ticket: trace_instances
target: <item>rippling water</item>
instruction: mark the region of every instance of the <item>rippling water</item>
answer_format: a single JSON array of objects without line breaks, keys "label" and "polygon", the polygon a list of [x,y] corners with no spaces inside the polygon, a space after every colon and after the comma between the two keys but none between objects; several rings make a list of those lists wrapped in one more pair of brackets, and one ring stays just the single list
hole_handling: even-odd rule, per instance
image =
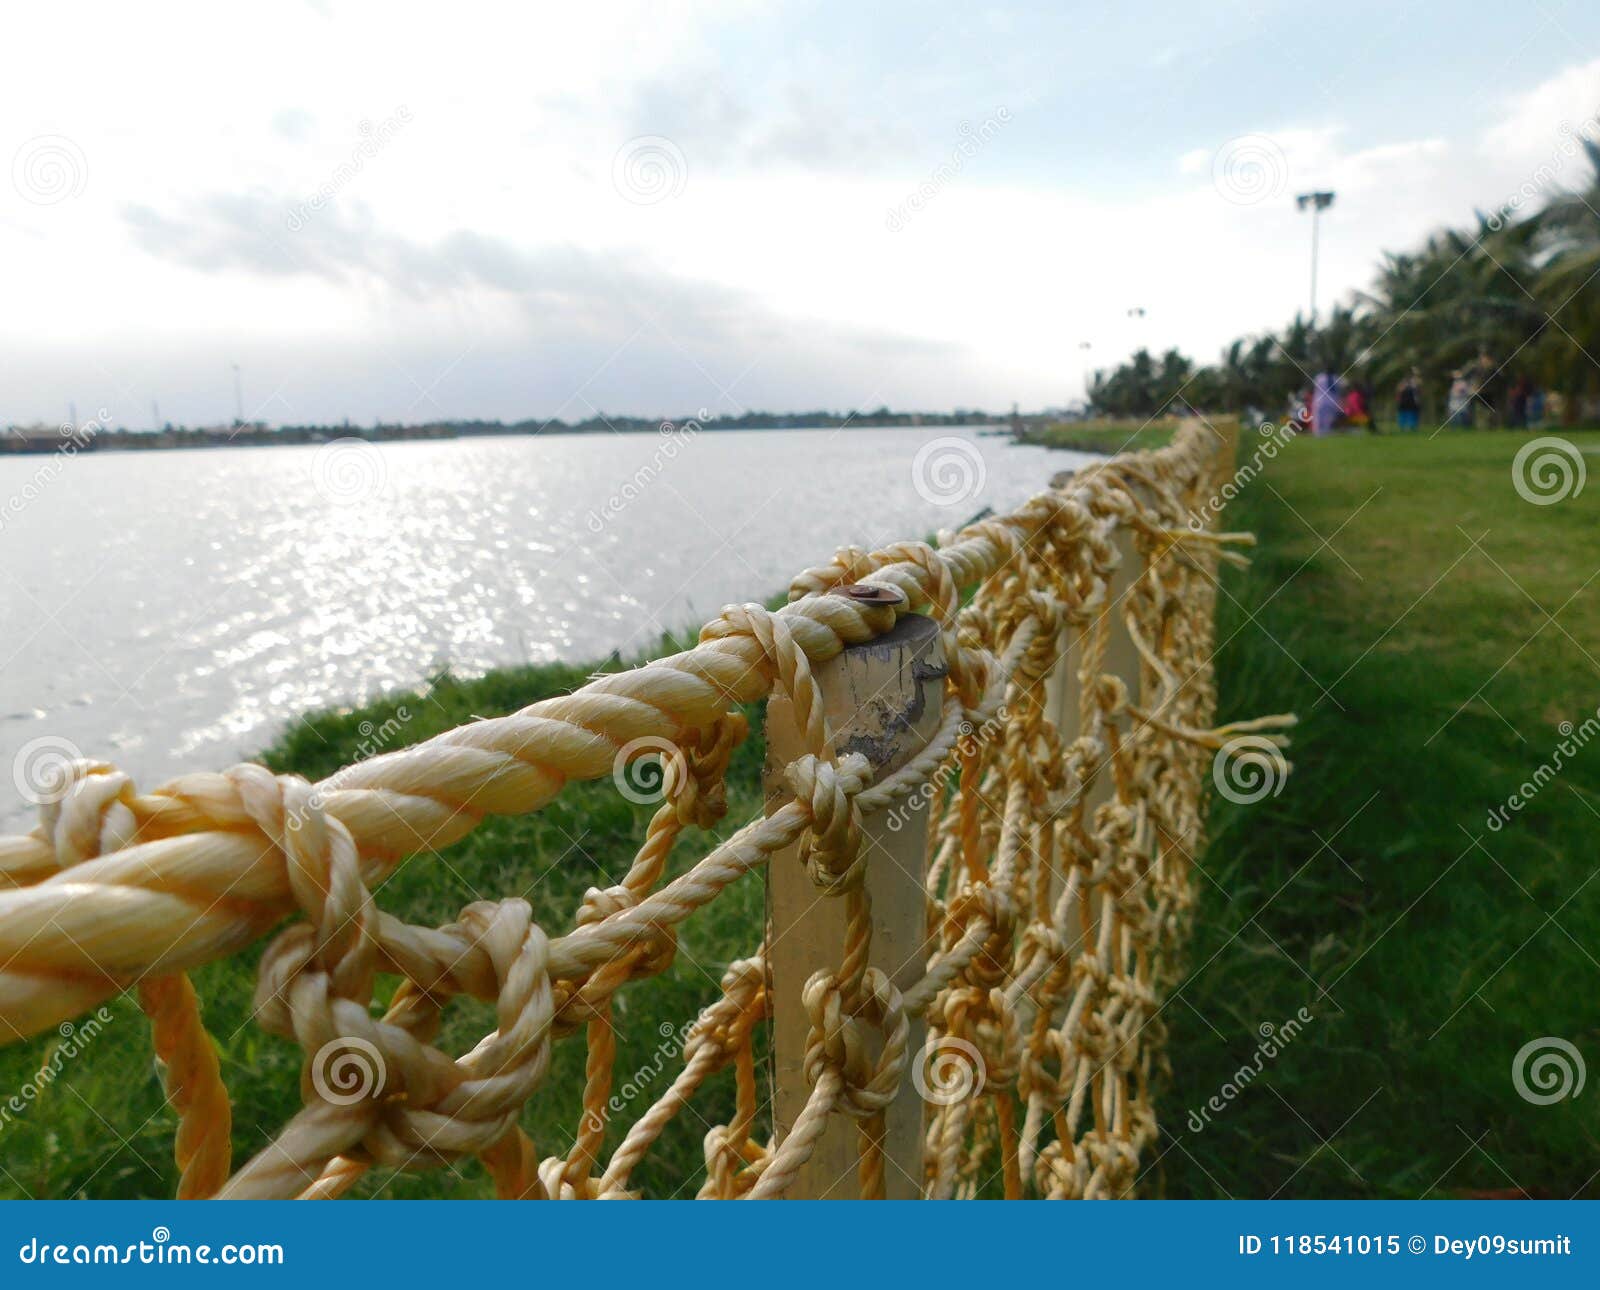
[{"label": "rippling water", "polygon": [[501,664],[631,653],[652,647],[662,630],[699,622],[732,600],[763,599],[843,544],[877,545],[961,524],[982,507],[1010,508],[1044,487],[1075,455],[1015,446],[1006,439],[946,428],[585,436],[104,454],[0,460],[0,820],[13,829],[33,817],[14,782],[23,750],[66,745],[116,762],[147,787],[181,770],[218,768],[260,749],[296,714],[414,684],[441,666],[469,674]]}]

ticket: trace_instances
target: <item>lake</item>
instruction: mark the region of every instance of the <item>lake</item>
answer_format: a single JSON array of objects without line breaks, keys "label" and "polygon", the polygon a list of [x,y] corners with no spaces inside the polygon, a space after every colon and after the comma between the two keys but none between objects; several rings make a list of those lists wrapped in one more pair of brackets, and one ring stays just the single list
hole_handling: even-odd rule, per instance
[{"label": "lake", "polygon": [[499,438],[0,458],[0,767],[0,820],[7,830],[30,827],[37,811],[20,798],[34,766],[62,753],[111,759],[146,789],[183,770],[218,769],[261,750],[296,715],[416,684],[444,666],[466,675],[504,664],[636,654],[654,647],[662,631],[699,623],[728,602],[764,599],[845,543],[871,547],[960,525],[985,506],[1008,510],[1046,487],[1050,476],[1083,456],[1021,446],[971,428],[707,432],[688,424],[662,433]]}]

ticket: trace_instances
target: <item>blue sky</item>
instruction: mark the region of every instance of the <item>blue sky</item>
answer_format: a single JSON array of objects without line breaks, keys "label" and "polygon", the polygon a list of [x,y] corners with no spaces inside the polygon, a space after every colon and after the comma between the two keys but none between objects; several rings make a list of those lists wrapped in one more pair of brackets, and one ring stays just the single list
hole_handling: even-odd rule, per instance
[{"label": "blue sky", "polygon": [[161,21],[111,5],[37,8],[10,21],[25,58],[0,85],[0,146],[12,163],[0,191],[0,263],[13,307],[0,320],[0,420],[59,422],[69,404],[124,425],[231,418],[237,363],[248,417],[273,422],[738,411],[746,408],[1046,406],[1081,397],[1085,373],[1145,343],[1210,357],[1233,335],[1280,324],[1306,302],[1309,229],[1292,196],[1312,186],[1340,193],[1324,224],[1323,305],[1365,283],[1377,256],[1521,190],[1580,180],[1583,168],[1561,150],[1600,110],[1600,13],[1575,3],[1083,5],[837,4],[359,5],[170,5]]}]

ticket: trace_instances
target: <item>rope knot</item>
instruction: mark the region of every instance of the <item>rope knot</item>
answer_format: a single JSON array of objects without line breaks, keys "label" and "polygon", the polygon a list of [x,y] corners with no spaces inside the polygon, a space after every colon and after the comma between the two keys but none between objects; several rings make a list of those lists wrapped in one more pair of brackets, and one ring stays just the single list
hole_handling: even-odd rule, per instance
[{"label": "rope knot", "polygon": [[748,722],[741,712],[731,710],[695,736],[683,749],[680,757],[663,758],[663,789],[666,799],[672,803],[679,823],[708,830],[725,816],[728,808],[725,778],[732,753],[748,735]]},{"label": "rope knot", "polygon": [[[831,973],[817,972],[807,982],[801,997],[810,1023],[804,1059],[805,1077],[814,1085],[828,1069],[839,1072],[843,1085],[838,1109],[856,1119],[866,1118],[886,1108],[896,1096],[908,1058],[909,1023],[901,994],[881,969],[868,967],[863,976],[862,998],[854,1013],[847,1013],[841,985]],[[875,1059],[872,1055],[868,1037],[873,1030],[882,1038]]]},{"label": "rope knot", "polygon": [[963,977],[974,985],[988,988],[999,984],[1010,973],[1015,911],[1009,895],[999,888],[987,885],[967,883],[950,899],[947,918],[951,933],[946,939],[948,944],[955,944],[980,924],[987,927],[979,949],[965,969]]},{"label": "rope knot", "polygon": [[835,764],[809,754],[798,759],[786,769],[785,779],[797,802],[806,806],[811,818],[810,827],[800,843],[799,854],[813,883],[830,896],[859,888],[865,876],[865,857],[861,849],[859,813],[853,800],[866,787],[870,774],[869,762],[860,754],[850,754]]},{"label": "rope knot", "polygon": [[130,844],[139,826],[128,804],[134,795],[131,778],[107,762],[80,758],[58,765],[40,766],[36,775],[42,832],[54,853],[56,864],[64,869]]}]

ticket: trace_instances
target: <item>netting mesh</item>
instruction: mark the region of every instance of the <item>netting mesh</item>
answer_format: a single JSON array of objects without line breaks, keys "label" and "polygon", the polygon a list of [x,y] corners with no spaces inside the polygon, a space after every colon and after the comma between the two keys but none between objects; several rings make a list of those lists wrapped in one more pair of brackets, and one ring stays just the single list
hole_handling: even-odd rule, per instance
[{"label": "netting mesh", "polygon": [[[348,768],[317,785],[250,765],[183,777],[147,794],[107,762],[78,761],[32,833],[0,840],[0,1035],[16,1040],[78,1015],[120,990],[137,990],[177,1112],[180,1196],[336,1197],[374,1166],[420,1171],[476,1156],[503,1197],[628,1198],[635,1168],[708,1083],[732,1082],[734,1114],[705,1135],[703,1198],[786,1196],[830,1123],[855,1122],[859,1195],[885,1194],[885,1115],[901,1098],[918,1098],[924,1133],[918,1158],[893,1160],[927,1196],[1134,1196],[1158,1129],[1153,1097],[1165,1059],[1162,1008],[1186,935],[1212,754],[1243,731],[1275,748],[1285,717],[1213,727],[1212,649],[1217,567],[1238,538],[1189,523],[1219,491],[1232,456],[1210,431],[1192,426],[1159,452],[1127,454],[1085,469],[1011,515],[983,520],[940,542],[846,551],[796,579],[783,610],[733,606],[707,625],[696,648]],[[445,927],[416,926],[378,908],[371,893],[408,853],[461,839],[486,816],[538,810],[574,779],[603,779],[645,752],[660,756],[664,796],[622,881],[588,892],[565,935],[547,935],[522,898],[473,903]],[[661,1094],[625,1127],[618,1121],[616,1004],[630,983],[662,973],[674,960],[678,928],[736,881],[794,847],[820,899],[841,902],[847,932],[839,961],[814,963],[804,982],[773,981],[760,926],[682,1042]],[[933,619],[947,670],[936,733],[891,775],[836,747],[812,668],[886,633],[908,612]],[[271,931],[255,995],[258,1024],[301,1046],[303,1106],[263,1152],[234,1168],[229,1097],[186,970],[236,952]],[[931,950],[914,982],[900,989],[874,963],[862,820],[914,800],[929,805],[924,908]],[[667,882],[674,847],[726,813],[728,758],[748,733],[737,706],[779,692],[790,702],[803,751],[778,769],[787,797]],[[774,1142],[757,1042],[781,990],[799,991],[808,1021],[802,1110]],[[519,1119],[545,1081],[556,1042],[583,1043],[587,1062],[570,1151],[543,1158]],[[462,996],[493,1004],[495,1028],[460,1056],[436,1046],[445,1009]],[[373,996],[381,975],[400,979],[381,1014]]]}]

